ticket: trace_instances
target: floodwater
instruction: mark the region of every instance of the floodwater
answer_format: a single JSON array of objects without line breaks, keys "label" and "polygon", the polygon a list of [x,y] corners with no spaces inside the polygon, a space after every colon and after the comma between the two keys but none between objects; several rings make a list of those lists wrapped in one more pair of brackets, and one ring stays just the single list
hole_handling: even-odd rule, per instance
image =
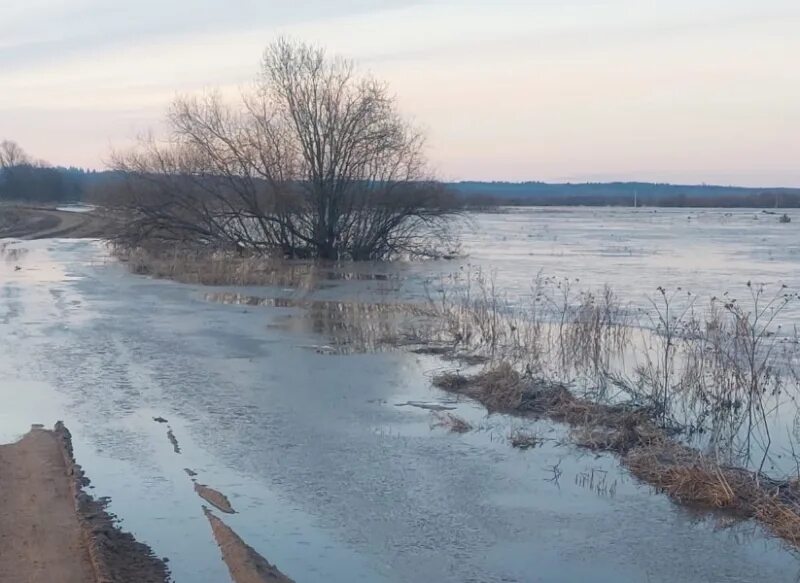
[{"label": "floodwater", "polygon": [[[396,351],[349,354],[326,350],[329,330],[299,302],[233,300],[250,296],[290,296],[291,290],[213,290],[132,276],[105,255],[101,244],[89,241],[55,240],[7,244],[0,259],[0,437],[7,442],[21,436],[33,422],[49,425],[62,418],[73,433],[76,457],[127,529],[167,558],[177,582],[209,583],[229,580],[185,467],[197,473],[197,480],[226,494],[237,512],[225,520],[252,546],[297,582],[397,582],[416,581],[485,582],[796,581],[800,570],[796,557],[750,522],[734,523],[724,516],[704,516],[676,506],[628,476],[610,456],[584,454],[565,444],[563,427],[497,415],[431,387],[430,376],[446,365],[435,357]],[[520,251],[531,228],[556,220],[532,212],[477,217],[482,225],[466,243],[475,263],[494,266],[510,291],[541,268],[572,277],[593,243],[613,235],[599,226],[591,236],[591,212],[579,209],[563,233],[583,223],[584,237],[572,236],[575,257],[554,255],[558,240],[535,235],[529,255]],[[437,263],[425,266],[397,266],[399,284],[367,278],[336,281],[306,298],[392,298],[419,293],[419,281],[460,264]],[[590,283],[604,283],[603,274],[615,275],[624,289],[643,291],[663,274],[626,274],[626,261],[649,263],[635,254],[627,257],[596,255],[583,278]],[[747,276],[745,265],[761,265],[746,241],[734,252],[733,233],[717,252],[742,258],[720,267],[708,285],[781,273],[775,262]],[[474,431],[454,435],[438,425],[432,408],[446,407],[473,424]],[[543,445],[522,452],[509,446],[509,435],[520,428],[536,433]],[[708,277],[703,270],[672,259],[673,278],[692,273],[698,285]],[[776,263],[791,265],[790,237],[776,230],[786,245]],[[661,226],[662,238],[656,258],[668,252],[670,227]],[[491,239],[509,220],[514,241]],[[170,429],[180,446],[178,454],[166,434]],[[686,228],[676,215],[666,222]]]},{"label": "floodwater", "polygon": [[[780,292],[783,286],[800,293],[800,210],[792,209],[781,210],[594,207],[526,207],[501,209],[497,212],[468,213],[460,224],[463,260],[357,266],[358,279],[368,280],[367,274],[381,278],[366,288],[369,294],[388,293],[392,299],[421,299],[435,292],[442,278],[477,270],[493,280],[498,292],[513,302],[526,300],[538,275],[557,281],[569,280],[573,290],[595,291],[607,285],[628,305],[649,310],[651,299],[658,299],[658,287],[692,293],[701,308],[713,297],[737,298],[745,303],[750,295],[746,283],[764,284],[767,296]],[[800,318],[800,301],[783,312],[781,320],[791,325]],[[779,219],[785,212],[792,222],[783,224]]]},{"label": "floodwater", "polygon": [[463,243],[471,263],[496,273],[499,288],[510,293],[523,294],[529,291],[532,278],[540,271],[546,276],[571,279],[588,288],[597,288],[608,284],[626,300],[643,304],[647,296],[654,296],[659,285],[671,290],[680,287],[702,297],[720,296],[725,292],[744,294],[746,282],[763,283],[776,288],[783,284],[800,291],[800,211],[787,210],[791,223],[780,223],[779,215],[751,209],[731,209],[563,208],[510,208],[504,213],[484,213],[473,215],[472,228],[464,230]]}]

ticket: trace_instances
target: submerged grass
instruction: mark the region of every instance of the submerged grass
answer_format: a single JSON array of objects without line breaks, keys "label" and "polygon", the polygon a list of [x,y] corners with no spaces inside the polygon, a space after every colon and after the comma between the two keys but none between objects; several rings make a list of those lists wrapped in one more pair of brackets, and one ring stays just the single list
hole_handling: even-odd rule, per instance
[{"label": "submerged grass", "polygon": [[281,285],[314,288],[319,278],[319,267],[309,262],[288,262],[264,256],[223,251],[178,247],[150,249],[143,247],[116,246],[112,244],[111,248],[112,254],[125,264],[132,273],[193,284],[210,285]]},{"label": "submerged grass", "polygon": [[473,426],[466,420],[450,412],[433,412],[434,421],[431,427],[441,427],[453,433],[466,433],[472,430]]},{"label": "submerged grass", "polygon": [[542,442],[541,438],[533,432],[521,429],[517,429],[512,432],[509,437],[509,442],[512,447],[524,450],[534,448],[540,445]]}]

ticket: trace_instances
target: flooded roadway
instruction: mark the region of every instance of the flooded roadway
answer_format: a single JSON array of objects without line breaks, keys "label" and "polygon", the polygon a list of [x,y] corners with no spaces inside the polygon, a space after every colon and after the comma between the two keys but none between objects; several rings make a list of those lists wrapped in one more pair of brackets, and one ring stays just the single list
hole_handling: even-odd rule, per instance
[{"label": "flooded roadway", "polygon": [[[168,558],[176,582],[207,583],[230,580],[186,470],[197,473],[197,480],[225,493],[237,513],[225,519],[247,542],[297,582],[526,581],[796,581],[800,569],[796,558],[750,523],[731,525],[725,517],[702,518],[637,484],[609,457],[583,454],[561,443],[561,427],[492,415],[476,404],[457,401],[430,386],[429,375],[443,366],[435,357],[401,352],[341,355],[313,349],[328,342],[310,326],[285,325],[287,316],[303,323],[302,308],[235,305],[207,301],[208,289],[136,277],[106,258],[97,242],[52,240],[14,244],[24,249],[0,260],[0,437],[5,442],[21,436],[33,422],[49,425],[62,418],[72,430],[76,457],[127,529]],[[419,403],[445,405],[477,428],[463,435],[447,433]],[[524,452],[509,447],[508,436],[521,426],[538,434],[544,445]]]}]

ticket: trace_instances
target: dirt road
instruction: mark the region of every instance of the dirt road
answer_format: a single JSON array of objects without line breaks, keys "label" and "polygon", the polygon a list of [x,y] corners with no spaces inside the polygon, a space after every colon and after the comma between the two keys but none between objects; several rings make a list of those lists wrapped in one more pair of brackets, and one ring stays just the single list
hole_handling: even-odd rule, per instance
[{"label": "dirt road", "polygon": [[[60,422],[52,431],[35,425],[19,442],[0,446],[0,579],[0,583],[166,583],[170,577],[165,561],[154,556],[151,549],[118,528],[113,517],[105,511],[105,503],[94,499],[83,490],[90,483],[73,459],[71,435]],[[250,547],[232,529],[203,506],[233,583],[293,582]],[[205,493],[200,496],[225,512],[234,513],[225,495],[208,487],[195,485]]]},{"label": "dirt road", "polygon": [[166,565],[153,556],[150,549],[115,527],[101,504],[83,492],[83,486],[89,483],[73,460],[69,432],[60,424],[52,431],[36,426],[18,442],[0,447],[0,581],[27,583],[135,583],[154,583],[168,581]]},{"label": "dirt road", "polygon": [[18,443],[0,446],[0,534],[0,581],[46,582],[58,579],[64,583],[83,583],[95,581],[93,569],[75,508],[63,456],[54,432],[34,428]]},{"label": "dirt road", "polygon": [[49,208],[2,205],[0,209],[0,238],[38,239],[53,238],[91,238],[100,237],[107,233],[108,221],[93,212],[73,212]]}]

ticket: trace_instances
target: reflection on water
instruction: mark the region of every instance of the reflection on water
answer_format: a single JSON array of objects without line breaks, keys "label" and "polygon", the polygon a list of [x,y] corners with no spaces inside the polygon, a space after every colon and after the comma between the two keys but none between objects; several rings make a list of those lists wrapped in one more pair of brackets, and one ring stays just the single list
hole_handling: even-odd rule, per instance
[{"label": "reflection on water", "polygon": [[[418,354],[433,354],[455,360],[454,367],[481,363],[490,358],[508,361],[538,378],[572,387],[573,392],[588,398],[609,403],[629,403],[655,410],[665,406],[664,424],[694,447],[709,452],[726,464],[759,469],[776,478],[795,473],[798,447],[798,386],[790,368],[781,371],[774,365],[795,360],[797,345],[772,336],[777,344],[764,346],[771,359],[763,365],[770,368],[759,382],[758,399],[754,398],[740,356],[742,349],[736,330],[728,330],[723,320],[714,320],[714,337],[699,335],[712,324],[705,320],[688,320],[688,316],[675,316],[669,321],[673,336],[666,345],[662,332],[635,325],[611,296],[563,295],[565,313],[559,319],[552,296],[539,301],[544,304],[522,314],[496,306],[497,312],[486,311],[489,300],[480,284],[473,282],[475,298],[459,296],[457,290],[450,289],[453,304],[438,310],[434,306],[255,296],[228,292],[205,294],[206,300],[226,304],[298,309],[275,324],[285,331],[313,333],[324,337],[329,344],[306,346],[322,354],[373,352],[406,347]],[[669,400],[663,396],[665,381],[669,387]]]},{"label": "reflection on water", "polygon": [[319,352],[331,353],[374,352],[395,348],[399,345],[411,342],[415,330],[414,323],[422,321],[418,318],[418,310],[409,305],[382,303],[367,303],[347,301],[299,299],[280,297],[260,297],[236,293],[205,293],[205,299],[212,302],[237,305],[282,308],[302,308],[298,314],[285,316],[278,325],[287,331],[310,332],[325,337],[332,346],[315,347]]},{"label": "reflection on water", "polygon": [[58,282],[63,280],[66,275],[62,266],[51,258],[46,248],[39,246],[32,249],[18,241],[8,240],[0,240],[0,281]]}]

